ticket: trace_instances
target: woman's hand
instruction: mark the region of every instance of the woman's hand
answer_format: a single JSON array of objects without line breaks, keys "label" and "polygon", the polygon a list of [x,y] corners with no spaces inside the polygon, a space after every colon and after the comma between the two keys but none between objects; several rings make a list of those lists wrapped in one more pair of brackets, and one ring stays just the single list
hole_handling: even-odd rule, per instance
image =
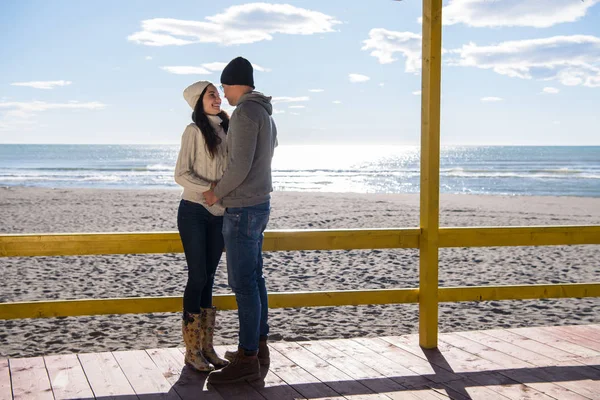
[{"label": "woman's hand", "polygon": [[211,189],[202,193],[206,202],[208,206],[211,206],[217,203],[219,199],[217,198],[212,189],[212,183],[211,185]]}]

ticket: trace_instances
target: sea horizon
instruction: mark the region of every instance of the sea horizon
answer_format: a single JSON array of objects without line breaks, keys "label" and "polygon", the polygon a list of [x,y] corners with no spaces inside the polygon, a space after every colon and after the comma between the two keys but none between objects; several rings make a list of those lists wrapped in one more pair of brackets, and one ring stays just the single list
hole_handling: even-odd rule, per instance
[{"label": "sea horizon", "polygon": [[[479,145],[442,145],[440,157],[440,193],[600,197],[600,146]],[[180,144],[0,144],[0,186],[50,187],[63,188],[113,188],[126,189],[177,188],[172,176]],[[280,145],[276,150],[273,162],[273,187],[278,191],[351,192],[362,193],[419,193],[420,149],[418,145],[325,145],[303,144],[299,145]]]}]

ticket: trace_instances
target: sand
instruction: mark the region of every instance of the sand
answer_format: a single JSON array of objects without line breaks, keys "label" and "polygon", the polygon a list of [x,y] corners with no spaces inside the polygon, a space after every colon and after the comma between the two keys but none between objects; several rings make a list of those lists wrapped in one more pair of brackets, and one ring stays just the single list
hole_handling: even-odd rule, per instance
[{"label": "sand", "polygon": [[[1,285],[0,298],[1,302],[137,296],[181,296],[185,284],[186,274],[183,254],[0,258]],[[0,188],[0,233],[175,231],[179,190],[111,190],[77,189]],[[0,357],[18,357],[77,352],[92,352],[182,346],[179,313],[158,313],[144,315],[117,315],[0,321]],[[600,281],[600,246],[558,246],[553,247],[467,248],[440,250],[440,286],[566,283]],[[265,270],[269,291],[334,290],[415,287],[418,283],[418,252],[413,249],[387,250],[279,252],[265,253]],[[309,229],[418,227],[418,195],[275,192],[269,229]],[[441,226],[502,226],[600,224],[600,198],[441,195]],[[398,305],[270,310],[271,340],[303,340],[408,334],[418,331],[418,307],[413,304]],[[600,298],[575,299],[452,303],[440,304],[440,332],[514,327],[600,323]],[[238,324],[236,311],[219,312],[215,343],[236,345]],[[225,260],[223,256],[216,280],[215,293],[230,293],[226,280]]]}]

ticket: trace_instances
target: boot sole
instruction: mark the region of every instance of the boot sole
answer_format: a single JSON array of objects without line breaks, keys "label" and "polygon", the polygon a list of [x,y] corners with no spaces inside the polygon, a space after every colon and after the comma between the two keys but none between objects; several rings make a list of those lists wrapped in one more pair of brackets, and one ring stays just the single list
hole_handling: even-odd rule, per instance
[{"label": "boot sole", "polygon": [[197,372],[204,373],[208,373],[214,371],[214,368],[212,368],[204,370],[203,369],[199,369],[190,364],[191,363],[185,362],[185,365],[189,367],[191,369]]}]

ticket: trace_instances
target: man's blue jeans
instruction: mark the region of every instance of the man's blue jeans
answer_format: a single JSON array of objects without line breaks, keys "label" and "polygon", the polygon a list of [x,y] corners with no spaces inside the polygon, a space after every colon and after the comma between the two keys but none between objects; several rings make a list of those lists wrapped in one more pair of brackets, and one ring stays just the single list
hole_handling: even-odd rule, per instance
[{"label": "man's blue jeans", "polygon": [[270,201],[255,206],[236,208],[227,208],[223,219],[223,235],[225,243],[228,275],[228,283],[235,294],[238,307],[239,329],[239,345],[245,350],[250,352],[257,351],[260,336],[267,336],[269,332],[268,319],[268,301],[263,269],[262,249],[264,232],[268,222],[270,213]]}]

